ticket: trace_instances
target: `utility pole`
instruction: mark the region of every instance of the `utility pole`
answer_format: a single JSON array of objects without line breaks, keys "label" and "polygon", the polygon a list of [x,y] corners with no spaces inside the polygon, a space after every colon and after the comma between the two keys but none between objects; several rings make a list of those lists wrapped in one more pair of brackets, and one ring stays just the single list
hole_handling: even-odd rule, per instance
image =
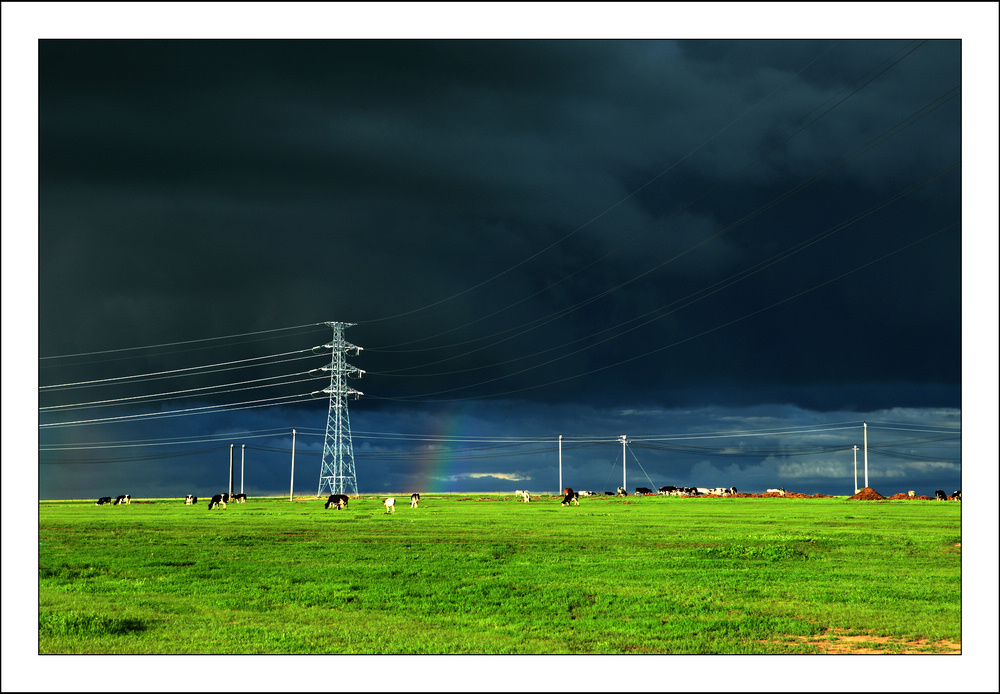
[{"label": "utility pole", "polygon": [[344,329],[357,324],[337,322],[326,322],[333,330],[333,340],[322,347],[331,349],[331,364],[323,369],[331,372],[330,386],[322,391],[329,394],[328,417],[317,497],[325,494],[347,494],[350,487],[354,495],[358,494],[347,401],[348,396],[352,395],[356,398],[364,393],[347,386],[347,378],[351,376],[359,377],[365,372],[345,362],[345,355],[352,349],[357,356],[363,348],[348,343],[343,336]]},{"label": "utility pole", "polygon": [[292,441],[291,464],[290,496],[290,501],[293,501],[294,483],[294,469],[295,447],[295,441],[296,431],[294,428],[292,431]]},{"label": "utility pole", "polygon": [[625,495],[627,496],[626,465],[626,448],[627,436],[623,434],[620,438],[622,444],[623,466],[623,487]]},{"label": "utility pole", "polygon": [[562,468],[562,440],[563,436],[560,434],[558,438],[558,450],[559,472],[559,486],[560,494],[563,489]]},{"label": "utility pole", "polygon": [[857,455],[858,447],[856,444],[853,446],[854,454],[854,493],[857,494],[859,490],[858,485]]},{"label": "utility pole", "polygon": [[864,469],[865,487],[868,488],[869,486],[868,475],[868,456],[867,433],[867,424],[865,420],[864,425]]},{"label": "utility pole", "polygon": [[245,452],[245,444],[241,444],[241,486],[240,490],[241,494],[244,493],[244,474]]},{"label": "utility pole", "polygon": [[230,497],[232,497],[233,491],[233,452],[234,444],[231,444],[230,449],[230,453],[229,460],[230,458],[229,471],[229,479],[228,492]]}]

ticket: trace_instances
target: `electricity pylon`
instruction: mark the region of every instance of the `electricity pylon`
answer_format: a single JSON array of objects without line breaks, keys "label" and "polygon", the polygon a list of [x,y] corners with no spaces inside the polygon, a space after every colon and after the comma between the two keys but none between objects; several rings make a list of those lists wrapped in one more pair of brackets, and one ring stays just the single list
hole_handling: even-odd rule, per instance
[{"label": "electricity pylon", "polygon": [[332,349],[330,365],[322,368],[331,372],[330,386],[322,392],[329,393],[329,408],[317,497],[321,497],[325,494],[358,494],[347,401],[348,396],[360,397],[363,393],[347,386],[347,377],[352,376],[360,377],[364,371],[346,363],[345,356],[352,349],[357,356],[362,349],[345,341],[343,334],[344,329],[357,324],[337,322],[327,322],[333,329],[333,340],[322,347]]}]

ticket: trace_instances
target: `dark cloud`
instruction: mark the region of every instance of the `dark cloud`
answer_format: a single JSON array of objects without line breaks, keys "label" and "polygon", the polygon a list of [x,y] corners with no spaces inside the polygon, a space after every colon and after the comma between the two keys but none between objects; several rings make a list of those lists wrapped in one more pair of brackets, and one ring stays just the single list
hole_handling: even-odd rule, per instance
[{"label": "dark cloud", "polygon": [[[356,417],[388,417],[379,426],[401,426],[408,413],[444,399],[468,410],[487,400],[506,431],[526,432],[528,411],[558,434],[575,421],[547,408],[750,407],[784,402],[811,412],[871,412],[903,407],[961,407],[961,41],[87,41],[44,40],[39,43],[39,354],[44,357],[199,339],[339,320],[359,323],[346,336],[366,350],[349,361],[366,371]],[[65,383],[103,373],[142,373],[312,347],[330,339],[324,326],[268,343],[236,342],[214,352],[145,351],[137,361],[76,365],[42,360],[40,383]],[[313,406],[280,417],[286,430],[298,414],[322,430],[326,403],[319,397]],[[243,392],[216,397],[213,402],[242,402]]]}]

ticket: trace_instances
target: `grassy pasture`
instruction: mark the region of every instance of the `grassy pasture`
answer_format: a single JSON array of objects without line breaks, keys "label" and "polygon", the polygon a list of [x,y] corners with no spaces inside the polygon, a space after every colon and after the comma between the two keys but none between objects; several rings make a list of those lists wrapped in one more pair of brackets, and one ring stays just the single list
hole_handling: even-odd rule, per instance
[{"label": "grassy pasture", "polygon": [[425,496],[415,511],[399,496],[397,513],[386,515],[377,497],[352,500],[347,511],[324,510],[322,500],[257,499],[208,512],[206,499],[192,508],[175,499],[113,507],[86,502],[39,503],[39,654],[627,654],[752,654],[821,653],[838,640],[886,652],[954,652],[961,640],[961,503],[910,501],[861,502],[842,499],[774,499],[584,498],[579,507],[562,507],[556,497],[542,497],[527,505],[500,495]]}]

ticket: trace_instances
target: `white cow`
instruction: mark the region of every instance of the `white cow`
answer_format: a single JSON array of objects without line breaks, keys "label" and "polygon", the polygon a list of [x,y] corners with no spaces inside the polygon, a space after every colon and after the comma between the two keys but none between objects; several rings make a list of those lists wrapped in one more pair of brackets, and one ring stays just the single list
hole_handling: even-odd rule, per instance
[{"label": "white cow", "polygon": [[530,502],[530,493],[528,490],[524,490],[520,493],[522,493],[522,498],[523,502],[528,503]]},{"label": "white cow", "polygon": [[765,493],[775,493],[780,495],[781,497],[785,497],[786,493],[783,488],[771,488],[767,489]]},{"label": "white cow", "polygon": [[386,509],[386,513],[394,513],[395,507],[395,498],[390,497],[390,498],[385,499],[383,503]]}]

